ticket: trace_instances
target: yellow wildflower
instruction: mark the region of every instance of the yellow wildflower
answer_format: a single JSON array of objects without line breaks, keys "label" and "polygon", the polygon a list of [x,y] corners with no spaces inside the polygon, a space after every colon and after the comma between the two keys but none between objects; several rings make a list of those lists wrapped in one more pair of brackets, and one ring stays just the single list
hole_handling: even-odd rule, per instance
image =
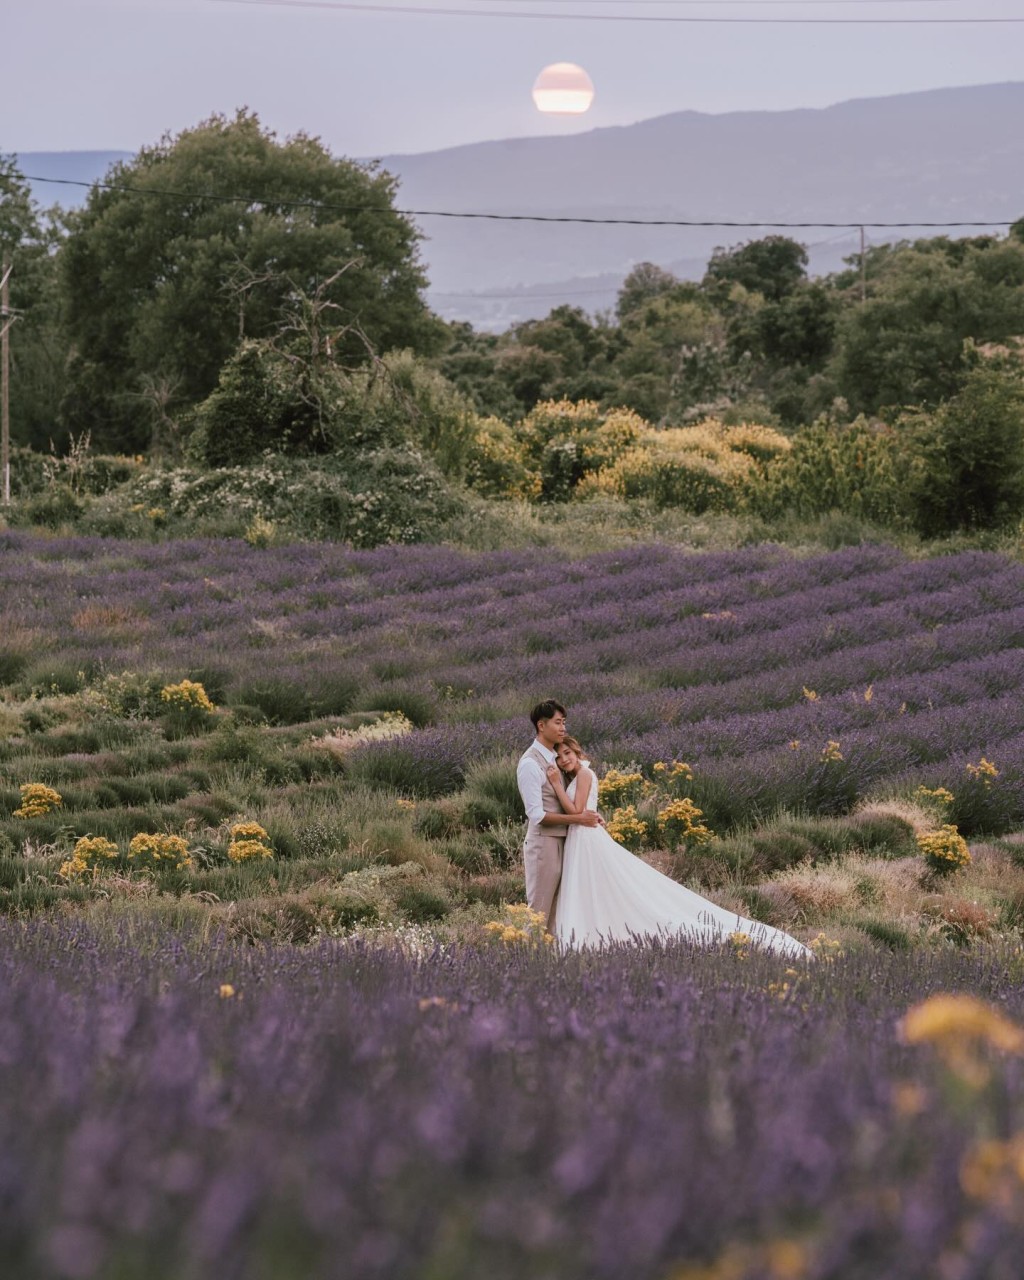
[{"label": "yellow wildflower", "polygon": [[194,863],[189,853],[187,841],[182,837],[163,834],[150,834],[140,833],[133,837],[129,845],[128,856],[135,864],[155,869],[165,866],[173,866],[176,870],[189,869]]},{"label": "yellow wildflower", "polygon": [[232,840],[228,846],[227,855],[230,860],[237,863],[253,860],[264,859],[269,859],[273,857],[273,850],[261,840],[252,839]]},{"label": "yellow wildflower", "polygon": [[55,789],[40,783],[28,783],[20,786],[21,806],[12,813],[14,817],[27,819],[45,815],[62,804],[62,797]]},{"label": "yellow wildflower", "polygon": [[815,702],[819,700],[819,696],[817,692],[804,686],[802,690],[803,696],[808,702]]},{"label": "yellow wildflower", "polygon": [[824,762],[838,762],[844,759],[843,755],[840,749],[840,743],[835,740],[828,740],[825,746],[822,750],[821,759]]},{"label": "yellow wildflower", "polygon": [[970,864],[972,860],[968,845],[954,824],[945,824],[939,830],[920,834],[915,838],[928,866],[941,875],[949,874]]},{"label": "yellow wildflower", "polygon": [[981,781],[987,786],[991,785],[992,780],[999,776],[1000,770],[983,756],[977,764],[967,764],[965,768],[968,775],[977,780]]},{"label": "yellow wildflower", "polygon": [[636,806],[631,804],[614,810],[607,822],[606,829],[612,839],[623,845],[628,841],[640,841],[647,833],[647,823],[638,817]]},{"label": "yellow wildflower", "polygon": [[219,995],[221,999],[229,999],[234,997],[236,993],[234,986],[228,983],[220,984],[219,991]]},{"label": "yellow wildflower", "polygon": [[161,700],[169,705],[172,710],[188,712],[201,711],[211,713],[215,711],[215,707],[201,683],[185,679],[177,684],[168,684],[161,689]]}]

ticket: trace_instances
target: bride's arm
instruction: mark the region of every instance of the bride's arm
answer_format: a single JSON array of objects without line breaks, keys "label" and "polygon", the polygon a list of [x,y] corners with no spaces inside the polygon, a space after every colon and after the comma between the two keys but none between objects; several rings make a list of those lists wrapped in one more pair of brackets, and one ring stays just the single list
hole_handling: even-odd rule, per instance
[{"label": "bride's arm", "polygon": [[582,767],[577,774],[575,797],[570,799],[564,788],[560,771],[553,766],[546,771],[548,777],[565,814],[576,815],[583,813],[586,809],[588,799],[594,779],[594,773]]}]

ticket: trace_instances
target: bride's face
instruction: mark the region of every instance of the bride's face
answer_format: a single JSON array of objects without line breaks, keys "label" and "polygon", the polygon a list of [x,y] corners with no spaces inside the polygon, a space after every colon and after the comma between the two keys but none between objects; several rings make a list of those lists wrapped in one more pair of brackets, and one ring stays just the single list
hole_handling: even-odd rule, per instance
[{"label": "bride's face", "polygon": [[562,772],[571,776],[577,773],[579,766],[579,758],[574,750],[564,743],[559,746],[556,756],[557,763]]}]

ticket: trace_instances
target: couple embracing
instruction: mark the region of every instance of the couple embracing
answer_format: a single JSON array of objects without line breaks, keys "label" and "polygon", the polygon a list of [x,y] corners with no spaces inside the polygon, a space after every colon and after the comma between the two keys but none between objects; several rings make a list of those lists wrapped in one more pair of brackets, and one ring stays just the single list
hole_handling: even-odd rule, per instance
[{"label": "couple embracing", "polygon": [[795,957],[810,956],[808,949],[786,933],[725,910],[665,876],[617,843],[607,832],[597,810],[597,779],[577,740],[567,734],[565,707],[553,699],[536,705],[531,716],[536,736],[519,761],[516,777],[528,820],[524,857],[527,899],[531,909],[546,917],[548,929],[563,946],[578,948],[656,937],[682,937],[696,943],[718,943],[737,932],[747,934],[753,942],[777,953]]}]

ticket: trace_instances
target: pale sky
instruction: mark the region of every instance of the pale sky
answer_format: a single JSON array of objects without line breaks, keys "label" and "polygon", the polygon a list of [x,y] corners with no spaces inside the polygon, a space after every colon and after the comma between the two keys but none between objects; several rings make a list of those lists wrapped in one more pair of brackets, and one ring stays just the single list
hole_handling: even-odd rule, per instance
[{"label": "pale sky", "polygon": [[[250,6],[207,0],[0,0],[4,85],[0,119],[0,152],[51,150],[133,150],[212,115],[247,105],[282,136],[304,131],[320,137],[336,154],[361,157],[429,150],[471,141],[609,126],[685,109],[714,112],[824,106],[841,100],[940,87],[1024,80],[1024,26],[715,26],[457,17]],[[695,16],[944,17],[1024,15],[1012,0],[841,0],[644,3],[640,0],[399,0],[406,4],[482,10]],[[577,123],[540,117],[529,98],[533,80],[545,63],[573,60],[588,69],[598,92],[592,110]],[[362,0],[382,7],[397,0]]]}]

